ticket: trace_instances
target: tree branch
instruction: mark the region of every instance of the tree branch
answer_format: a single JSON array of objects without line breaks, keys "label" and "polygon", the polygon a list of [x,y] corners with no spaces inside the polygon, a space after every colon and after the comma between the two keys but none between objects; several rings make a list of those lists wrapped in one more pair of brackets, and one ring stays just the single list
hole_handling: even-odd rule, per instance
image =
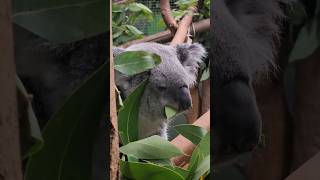
[{"label": "tree branch", "polygon": [[[172,160],[176,166],[185,167],[188,163],[191,155],[193,151],[196,146],[190,141],[181,135],[178,135],[176,138],[171,141],[171,143],[183,151],[185,155],[180,156],[178,157],[172,158]],[[201,127],[205,129],[209,132],[210,130],[210,109],[192,124]]]},{"label": "tree branch", "polygon": [[171,13],[171,10],[169,0],[160,0],[160,6],[161,14],[166,25],[173,35],[174,33],[175,35],[176,30],[178,29],[178,25],[174,18],[173,17]]},{"label": "tree branch", "polygon": [[170,44],[170,45],[175,46],[173,45],[179,44],[184,42],[187,36],[188,30],[192,22],[193,16],[194,14],[197,10],[197,8],[191,8],[190,10],[179,23],[179,26],[174,37],[173,38]]},{"label": "tree branch", "polygon": [[[146,42],[152,42],[165,43],[170,42],[173,37],[173,36],[170,30],[166,30],[153,35],[147,36],[141,39],[130,41],[124,44],[123,44],[119,46],[125,48],[133,44],[136,44]],[[210,19],[205,19],[198,22],[194,23],[195,32],[198,33],[200,33],[210,28]]]}]

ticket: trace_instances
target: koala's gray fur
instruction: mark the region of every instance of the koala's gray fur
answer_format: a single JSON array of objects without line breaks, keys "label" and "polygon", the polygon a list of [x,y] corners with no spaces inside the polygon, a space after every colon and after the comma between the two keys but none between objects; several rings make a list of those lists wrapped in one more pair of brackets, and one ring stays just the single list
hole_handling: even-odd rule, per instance
[{"label": "koala's gray fur", "polygon": [[187,104],[183,108],[178,97],[181,97],[185,103],[189,104],[189,99],[191,104],[191,98],[189,88],[194,85],[198,71],[199,64],[206,55],[206,51],[203,46],[197,43],[193,44],[182,44],[175,46],[171,46],[154,43],[143,43],[139,44],[133,45],[126,49],[114,48],[113,52],[115,56],[125,51],[145,51],[157,54],[161,57],[162,62],[149,72],[145,72],[134,76],[128,77],[116,71],[116,83],[125,98],[139,83],[148,78],[148,82],[140,102],[139,121],[139,139],[144,138],[152,135],[157,134],[167,139],[167,122],[164,111],[164,107],[168,105],[176,109],[180,112],[185,111]]}]

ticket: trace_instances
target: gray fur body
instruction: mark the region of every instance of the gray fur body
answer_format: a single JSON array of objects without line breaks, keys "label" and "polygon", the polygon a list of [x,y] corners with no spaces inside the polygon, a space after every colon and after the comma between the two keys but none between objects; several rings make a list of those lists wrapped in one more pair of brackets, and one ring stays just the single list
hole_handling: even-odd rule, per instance
[{"label": "gray fur body", "polygon": [[139,138],[141,139],[156,134],[161,136],[167,139],[167,120],[164,111],[165,106],[170,106],[181,112],[187,109],[191,106],[191,98],[189,88],[195,84],[199,64],[206,53],[205,49],[199,44],[194,44],[190,45],[184,44],[178,45],[174,47],[173,46],[163,45],[155,43],[143,43],[139,44],[133,45],[126,49],[115,48],[114,51],[115,55],[125,51],[145,51],[157,54],[161,57],[162,62],[149,72],[145,72],[131,77],[128,77],[116,71],[116,83],[125,98],[139,83],[148,78],[148,82],[140,102],[139,119]]},{"label": "gray fur body", "polygon": [[215,165],[232,160],[239,155],[252,151],[257,145],[260,139],[262,128],[262,120],[257,103],[253,87],[253,83],[264,81],[266,76],[276,69],[275,56],[276,48],[279,37],[280,21],[283,17],[278,0],[214,0],[211,4],[211,22],[212,38],[210,47],[211,61],[212,102],[212,127],[215,129],[212,131],[213,145],[213,162]]}]

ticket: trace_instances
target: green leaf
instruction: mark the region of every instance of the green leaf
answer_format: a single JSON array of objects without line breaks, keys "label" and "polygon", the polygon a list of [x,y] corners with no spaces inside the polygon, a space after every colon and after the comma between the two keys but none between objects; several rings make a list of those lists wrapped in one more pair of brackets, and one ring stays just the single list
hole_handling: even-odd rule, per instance
[{"label": "green leaf", "polygon": [[186,178],[186,180],[192,180],[193,177],[197,168],[199,160],[199,157],[195,157],[193,162],[192,164],[190,163],[188,167],[189,174],[188,175]]},{"label": "green leaf", "polygon": [[108,1],[104,0],[82,0],[78,1],[74,0],[68,0],[64,1],[60,0],[55,1],[47,0],[32,0],[27,3],[23,0],[16,0],[14,8],[15,9],[13,17],[13,21],[17,24],[47,40],[57,43],[67,43],[84,39],[106,32],[109,28],[109,22],[108,24],[109,14]]},{"label": "green leaf", "polygon": [[160,56],[155,54],[143,51],[127,51],[122,53],[115,57],[115,62],[114,68],[118,71],[124,74],[128,75],[132,75],[140,73],[149,70],[153,68],[157,65],[161,63],[161,59]]},{"label": "green leaf", "polygon": [[130,5],[129,3],[128,9],[133,12],[143,11],[145,13],[152,14],[152,11],[146,6],[140,3],[131,3]]},{"label": "green leaf", "polygon": [[131,25],[126,25],[127,28],[135,35],[141,35],[144,33],[142,32],[135,27]]},{"label": "green leaf", "polygon": [[295,62],[293,61],[304,59],[311,55],[318,48],[320,44],[320,32],[319,23],[317,18],[314,18],[313,20],[308,23],[301,29],[293,49],[292,50],[289,58],[289,62]]},{"label": "green leaf", "polygon": [[208,155],[201,161],[203,162],[200,162],[198,166],[194,172],[194,174],[192,178],[194,180],[200,180],[198,179],[202,176],[206,176],[209,173],[210,169],[210,155]]},{"label": "green leaf", "polygon": [[23,159],[25,159],[33,155],[39,151],[43,146],[43,140],[37,118],[36,117],[34,112],[30,101],[29,96],[20,79],[17,77],[16,83],[17,89],[18,110],[19,114],[19,119],[22,145],[21,150],[22,148]]},{"label": "green leaf", "polygon": [[138,12],[143,10],[137,5],[139,3],[130,3],[128,6],[129,11],[134,12]]},{"label": "green leaf", "polygon": [[107,95],[107,80],[108,82],[107,64],[105,63],[94,73],[69,97],[64,105],[54,114],[52,119],[48,123],[44,130],[43,135],[45,143],[42,149],[36,154],[29,159],[26,167],[25,176],[25,180],[87,180],[91,178],[91,171],[93,144],[99,124],[102,118],[108,118],[101,115],[106,115]]},{"label": "green leaf", "polygon": [[120,109],[118,115],[118,127],[121,140],[122,144],[126,145],[130,142],[138,140],[138,118],[140,102],[141,97],[144,91],[144,89],[148,81],[145,80],[137,86],[134,90],[125,100],[122,107]]},{"label": "green leaf", "polygon": [[166,167],[165,167],[150,163],[132,162],[128,162],[120,160],[120,171],[122,176],[132,179],[139,180],[149,179],[152,180],[161,180],[165,179],[172,180],[184,180],[184,178],[178,173]]},{"label": "green leaf", "polygon": [[120,29],[122,30],[116,31],[113,30],[114,34],[113,32],[112,37],[113,39],[117,38],[123,34],[124,30]]},{"label": "green leaf", "polygon": [[180,134],[185,137],[189,140],[194,144],[197,145],[204,137],[207,133],[207,131],[205,129],[198,126],[193,125],[189,124],[180,124],[182,125],[178,125],[174,126],[174,129]]},{"label": "green leaf", "polygon": [[173,166],[173,165],[170,159],[169,158],[167,159],[155,159],[143,160],[150,163],[153,163],[158,165],[167,166],[165,167],[169,166]]},{"label": "green leaf", "polygon": [[210,73],[209,68],[207,68],[203,71],[200,81],[204,81],[210,78]]},{"label": "green leaf", "polygon": [[171,119],[173,117],[177,114],[177,111],[171,107],[169,106],[165,106],[165,114],[167,118],[167,119]]},{"label": "green leaf", "polygon": [[176,172],[177,173],[179,173],[183,178],[187,178],[189,173],[189,171],[179,167],[175,166],[164,166]]},{"label": "green leaf", "polygon": [[132,155],[140,159],[164,159],[173,157],[178,156],[183,154],[180,149],[179,149],[175,146],[166,140],[160,137],[160,136],[155,135],[138,141],[132,142],[124,146],[120,147],[120,152],[124,154]]},{"label": "green leaf", "polygon": [[186,178],[188,176],[189,172],[189,171],[184,169],[177,166],[173,166],[172,161],[171,163],[170,159],[158,159],[154,160],[142,160],[149,163],[151,163],[156,164],[162,166],[163,166],[172,170],[176,172],[177,173],[179,173],[182,177]]},{"label": "green leaf", "polygon": [[206,156],[210,155],[210,132],[208,132],[202,139],[193,152],[191,157],[188,169],[189,170],[192,175],[194,170],[199,166],[199,162],[200,163],[204,160]]},{"label": "green leaf", "polygon": [[41,10],[44,10],[48,8],[51,8],[63,6],[68,6],[72,5],[76,3],[83,3],[97,1],[95,0],[54,0],[56,1],[48,0],[27,0],[29,1],[21,0],[14,0],[12,1],[12,5],[13,13],[15,14],[21,12],[29,12]]},{"label": "green leaf", "polygon": [[130,162],[139,162],[139,159],[136,157],[131,155],[127,155],[129,163]]}]

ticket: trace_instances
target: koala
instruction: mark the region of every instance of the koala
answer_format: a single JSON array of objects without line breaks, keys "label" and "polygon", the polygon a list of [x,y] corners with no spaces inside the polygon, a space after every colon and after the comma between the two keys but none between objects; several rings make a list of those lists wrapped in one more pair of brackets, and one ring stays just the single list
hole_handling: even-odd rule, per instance
[{"label": "koala", "polygon": [[[15,44],[15,56],[17,73],[24,85],[28,93],[32,95],[32,105],[36,116],[39,122],[40,128],[43,128],[56,111],[61,107],[69,96],[94,72],[106,61],[109,54],[106,50],[109,49],[108,34],[104,33],[91,38],[86,39],[76,42],[65,44],[53,44],[21,27],[13,25]],[[91,179],[104,179],[108,178],[106,168],[108,160],[106,155],[107,140],[108,138],[105,132],[108,127],[106,113],[103,113],[97,126],[96,137],[91,138],[93,142],[92,155],[92,166]],[[107,99],[106,99],[104,109],[107,109]]]},{"label": "koala", "polygon": [[275,54],[279,37],[280,21],[283,17],[278,0],[267,0],[263,1],[257,0],[214,0],[211,4],[211,33],[212,37],[210,46],[212,87],[212,117],[214,121],[212,122],[213,156],[213,162],[216,166],[231,160],[235,160],[240,155],[245,154],[253,150],[259,142],[261,134],[262,120],[257,104],[253,87],[254,83],[261,82],[271,72],[276,70],[275,59]]},{"label": "koala", "polygon": [[165,106],[170,106],[176,109],[180,113],[190,108],[192,104],[190,92],[190,88],[195,84],[199,65],[207,53],[204,47],[198,43],[192,44],[181,44],[174,46],[164,45],[156,43],[139,43],[131,46],[125,49],[117,48],[113,49],[114,57],[125,51],[145,51],[157,54],[161,57],[162,62],[150,71],[132,76],[126,76],[116,71],[116,85],[126,98],[134,88],[145,79],[149,79],[140,101],[139,120],[139,139],[145,138],[155,134],[167,139],[167,120],[164,112]]}]

